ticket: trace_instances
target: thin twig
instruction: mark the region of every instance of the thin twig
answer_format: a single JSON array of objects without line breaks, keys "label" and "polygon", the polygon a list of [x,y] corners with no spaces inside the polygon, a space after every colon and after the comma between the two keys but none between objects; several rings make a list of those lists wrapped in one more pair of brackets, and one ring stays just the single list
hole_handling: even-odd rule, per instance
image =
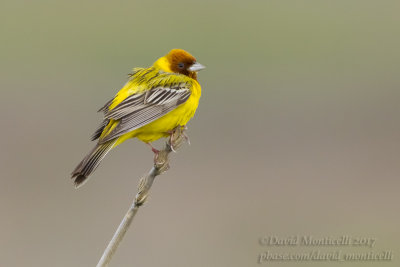
[{"label": "thin twig", "polygon": [[169,169],[169,155],[172,151],[176,151],[180,147],[184,140],[188,140],[183,127],[178,127],[171,133],[171,138],[167,141],[164,149],[159,151],[154,158],[154,164],[149,173],[140,179],[137,193],[134,201],[121,222],[113,237],[109,243],[96,267],[107,267],[118,246],[132,222],[134,217],[139,209],[145,202],[147,198],[155,177],[161,174]]}]

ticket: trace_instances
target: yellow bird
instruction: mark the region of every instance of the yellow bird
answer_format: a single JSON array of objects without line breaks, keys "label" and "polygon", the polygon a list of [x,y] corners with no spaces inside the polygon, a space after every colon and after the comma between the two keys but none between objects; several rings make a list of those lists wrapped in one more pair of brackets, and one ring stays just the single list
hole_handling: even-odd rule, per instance
[{"label": "yellow bird", "polygon": [[[100,162],[110,150],[130,138],[137,138],[148,144],[160,138],[169,136],[172,130],[179,126],[185,126],[194,115],[197,108],[201,94],[201,87],[197,80],[197,72],[205,68],[189,53],[180,49],[173,49],[166,55],[160,58],[150,68],[134,68],[128,81],[112,100],[108,101],[99,111],[104,112],[104,119],[102,123],[93,135],[92,140],[98,139],[97,144],[79,164],[72,173],[72,177],[77,188],[84,184],[92,172],[96,169]],[[153,152],[158,153],[156,149],[152,148]]]}]

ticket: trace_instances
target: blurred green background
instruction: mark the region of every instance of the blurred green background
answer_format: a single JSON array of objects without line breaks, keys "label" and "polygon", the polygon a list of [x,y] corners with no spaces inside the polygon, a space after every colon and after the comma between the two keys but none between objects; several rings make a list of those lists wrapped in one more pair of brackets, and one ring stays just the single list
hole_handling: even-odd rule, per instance
[{"label": "blurred green background", "polygon": [[[303,247],[281,248],[259,246],[259,238],[266,236],[312,235],[318,237],[346,235],[377,238],[375,248],[338,248],[345,252],[393,251],[394,259],[389,262],[351,262],[347,266],[399,266],[400,247],[399,238],[400,107],[399,102],[400,30],[399,1],[100,1],[5,1],[0,4],[0,63],[1,113],[0,266],[95,266],[104,249],[134,197],[139,179],[151,166],[153,156],[148,147],[136,140],[124,144],[109,154],[87,184],[76,191],[68,175],[93,145],[88,139],[102,118],[95,112],[123,86],[132,67],[149,65],[172,48],[182,48],[192,53],[207,69],[198,75],[204,91],[198,111],[189,125],[191,144],[175,154],[169,172],[157,178],[148,201],[140,211],[113,259],[111,266],[257,266],[258,255],[265,251],[301,252],[311,250]],[[345,266],[337,262],[282,262],[263,264],[270,266]],[[332,251],[320,246],[321,251]]]}]

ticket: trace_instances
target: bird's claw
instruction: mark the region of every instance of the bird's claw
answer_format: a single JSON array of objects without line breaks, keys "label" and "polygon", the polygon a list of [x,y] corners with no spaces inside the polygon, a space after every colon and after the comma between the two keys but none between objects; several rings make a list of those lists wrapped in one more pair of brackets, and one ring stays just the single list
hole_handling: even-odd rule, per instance
[{"label": "bird's claw", "polygon": [[186,135],[185,131],[187,128],[187,126],[185,125],[183,126],[179,126],[170,131],[167,132],[170,136],[168,141],[171,151],[176,152],[181,145],[184,138],[189,145],[190,143],[189,137]]},{"label": "bird's claw", "polygon": [[[184,130],[182,134],[183,134],[183,136],[188,144],[188,145],[192,145],[191,144],[189,137]],[[187,129],[187,128],[185,125],[186,129]]]},{"label": "bird's claw", "polygon": [[175,130],[171,131],[168,133],[170,134],[169,143],[171,150],[176,153],[177,152],[175,148],[174,149],[175,143]]},{"label": "bird's claw", "polygon": [[145,143],[150,146],[152,151],[154,154],[154,161],[157,161],[160,151],[152,146],[151,143]]}]

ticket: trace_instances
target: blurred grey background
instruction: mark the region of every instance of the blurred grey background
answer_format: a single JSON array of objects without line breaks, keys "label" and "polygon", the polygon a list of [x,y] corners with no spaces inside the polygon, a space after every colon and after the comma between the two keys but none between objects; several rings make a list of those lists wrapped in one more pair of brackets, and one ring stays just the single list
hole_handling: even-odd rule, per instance
[{"label": "blurred grey background", "polygon": [[[207,69],[198,75],[204,91],[198,111],[189,125],[191,144],[173,155],[171,170],[156,180],[149,200],[139,212],[110,266],[258,266],[258,256],[265,251],[301,252],[312,250],[306,247],[282,248],[260,246],[259,239],[264,236],[286,237],[295,235],[377,237],[375,248],[355,247],[338,248],[346,252],[393,251],[394,259],[389,262],[351,262],[347,266],[399,266],[399,229],[400,113],[399,98],[400,30],[399,1],[72,1],[7,1],[2,1],[0,12],[1,165],[0,210],[0,266],[95,266],[108,242],[134,197],[140,176],[150,169],[153,155],[146,145],[136,140],[127,142],[110,153],[86,185],[75,191],[69,173],[93,145],[88,139],[102,118],[95,112],[123,86],[132,67],[148,66],[172,48],[182,48],[192,53]],[[271,262],[267,266],[343,266],[336,262]],[[331,251],[337,248],[316,247],[322,251]]]}]

